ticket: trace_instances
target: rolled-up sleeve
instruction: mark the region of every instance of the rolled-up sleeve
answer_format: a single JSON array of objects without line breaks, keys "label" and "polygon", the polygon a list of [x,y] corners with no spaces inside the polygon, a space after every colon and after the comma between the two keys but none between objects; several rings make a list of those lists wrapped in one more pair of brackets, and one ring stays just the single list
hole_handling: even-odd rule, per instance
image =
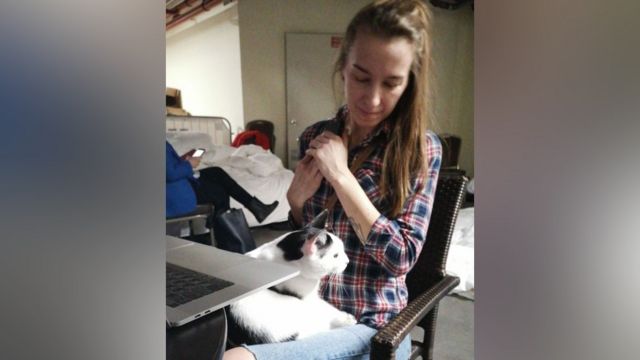
[{"label": "rolled-up sleeve", "polygon": [[439,140],[435,136],[430,134],[427,138],[427,153],[429,165],[426,174],[422,174],[415,179],[412,185],[413,191],[405,201],[402,211],[397,218],[391,219],[383,215],[379,216],[373,224],[365,243],[365,251],[384,269],[393,276],[402,276],[409,272],[417,260],[426,238],[437,182],[441,159],[441,148]]}]

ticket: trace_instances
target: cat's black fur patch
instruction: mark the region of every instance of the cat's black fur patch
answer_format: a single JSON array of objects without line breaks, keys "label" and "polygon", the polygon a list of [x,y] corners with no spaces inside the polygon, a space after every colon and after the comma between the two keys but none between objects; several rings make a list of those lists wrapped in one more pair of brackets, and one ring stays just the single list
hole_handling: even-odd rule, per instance
[{"label": "cat's black fur patch", "polygon": [[[277,245],[283,252],[284,259],[287,261],[297,260],[303,257],[302,247],[309,236],[313,236],[314,232],[322,231],[315,228],[309,228],[290,233],[280,241],[279,241]],[[320,252],[332,246],[333,239],[325,233],[322,240],[325,240],[316,242],[317,247],[319,252]],[[321,257],[325,255],[322,253]]]},{"label": "cat's black fur patch", "polygon": [[[308,237],[323,229],[327,219],[328,211],[324,210],[314,218],[310,224],[301,230],[295,231],[290,233],[284,238],[278,242],[277,246],[283,251],[284,259],[287,261],[297,260],[303,257],[302,246],[303,248],[304,243]],[[319,250],[331,245],[332,241],[327,235],[327,240],[323,245],[319,246]]]},{"label": "cat's black fur patch", "polygon": [[307,230],[300,230],[291,233],[278,242],[277,246],[283,251],[283,255],[285,260],[290,261],[297,260],[303,257],[302,247],[307,237]]},{"label": "cat's black fur patch", "polygon": [[302,296],[290,290],[285,288],[281,289],[279,289],[274,286],[272,287],[271,287],[268,289],[282,295],[296,297],[294,298],[302,299]]},{"label": "cat's black fur patch", "polygon": [[299,333],[296,333],[287,338],[282,340],[283,341],[279,341],[282,342],[293,341],[297,339],[299,335]]}]

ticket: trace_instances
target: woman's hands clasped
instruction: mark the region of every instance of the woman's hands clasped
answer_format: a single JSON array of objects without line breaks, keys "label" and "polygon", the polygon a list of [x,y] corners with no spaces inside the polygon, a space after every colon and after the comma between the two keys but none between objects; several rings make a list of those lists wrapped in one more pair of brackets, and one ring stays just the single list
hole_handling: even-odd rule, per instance
[{"label": "woman's hands clasped", "polygon": [[346,143],[346,139],[330,132],[325,131],[310,142],[309,147],[306,152],[306,157],[311,156],[315,161],[318,171],[333,185],[336,180],[341,176],[350,174],[347,158],[348,154]]},{"label": "woman's hands clasped", "polygon": [[287,193],[287,198],[291,207],[292,213],[297,222],[301,222],[301,218],[302,208],[306,200],[313,196],[320,186],[322,179],[325,178],[331,183],[342,174],[349,173],[347,162],[347,150],[342,138],[332,133],[327,132],[323,132],[309,143],[309,147],[304,157],[298,164],[295,170],[294,177]]}]

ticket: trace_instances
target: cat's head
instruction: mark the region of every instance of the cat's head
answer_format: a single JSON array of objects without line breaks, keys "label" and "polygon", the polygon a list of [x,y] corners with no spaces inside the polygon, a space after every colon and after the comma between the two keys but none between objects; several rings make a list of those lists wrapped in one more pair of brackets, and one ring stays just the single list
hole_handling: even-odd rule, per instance
[{"label": "cat's head", "polygon": [[327,212],[326,210],[321,213],[311,222],[301,230],[295,231],[287,234],[277,243],[277,247],[281,249],[283,258],[287,261],[296,262],[301,266],[302,273],[308,276],[315,276],[320,277],[330,273],[338,273],[343,271],[346,267],[349,261],[347,255],[345,254],[343,241],[335,235],[324,229],[327,217]]}]

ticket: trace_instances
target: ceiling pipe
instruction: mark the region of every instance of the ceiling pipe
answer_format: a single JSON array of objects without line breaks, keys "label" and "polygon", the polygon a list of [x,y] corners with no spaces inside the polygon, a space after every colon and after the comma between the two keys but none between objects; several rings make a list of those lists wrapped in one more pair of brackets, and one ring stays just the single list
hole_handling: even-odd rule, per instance
[{"label": "ceiling pipe", "polygon": [[[218,16],[220,14],[225,12],[235,6],[236,6],[238,1],[233,1],[227,0],[222,2],[224,4],[214,7],[210,10],[191,17],[188,21],[184,21],[184,22],[165,31],[165,38],[168,39],[194,26],[198,26],[198,25]],[[167,18],[167,23],[169,20]],[[237,21],[235,24],[237,25]]]},{"label": "ceiling pipe", "polygon": [[207,0],[180,0],[178,4],[173,6],[171,9],[166,9],[166,18],[168,19],[164,27],[166,27],[173,22],[178,20],[185,16],[190,12],[194,10],[199,3],[202,3]]},{"label": "ceiling pipe", "polygon": [[[197,4],[199,0],[177,0],[172,6],[171,8],[166,8],[166,14],[174,15],[179,15],[182,10],[191,8],[192,7]],[[167,6],[171,5],[168,2]]]},{"label": "ceiling pipe", "polygon": [[211,9],[223,2],[223,0],[211,0],[209,1],[203,0],[199,6],[194,7],[185,13],[176,16],[166,24],[165,31],[169,30],[193,17]]}]

